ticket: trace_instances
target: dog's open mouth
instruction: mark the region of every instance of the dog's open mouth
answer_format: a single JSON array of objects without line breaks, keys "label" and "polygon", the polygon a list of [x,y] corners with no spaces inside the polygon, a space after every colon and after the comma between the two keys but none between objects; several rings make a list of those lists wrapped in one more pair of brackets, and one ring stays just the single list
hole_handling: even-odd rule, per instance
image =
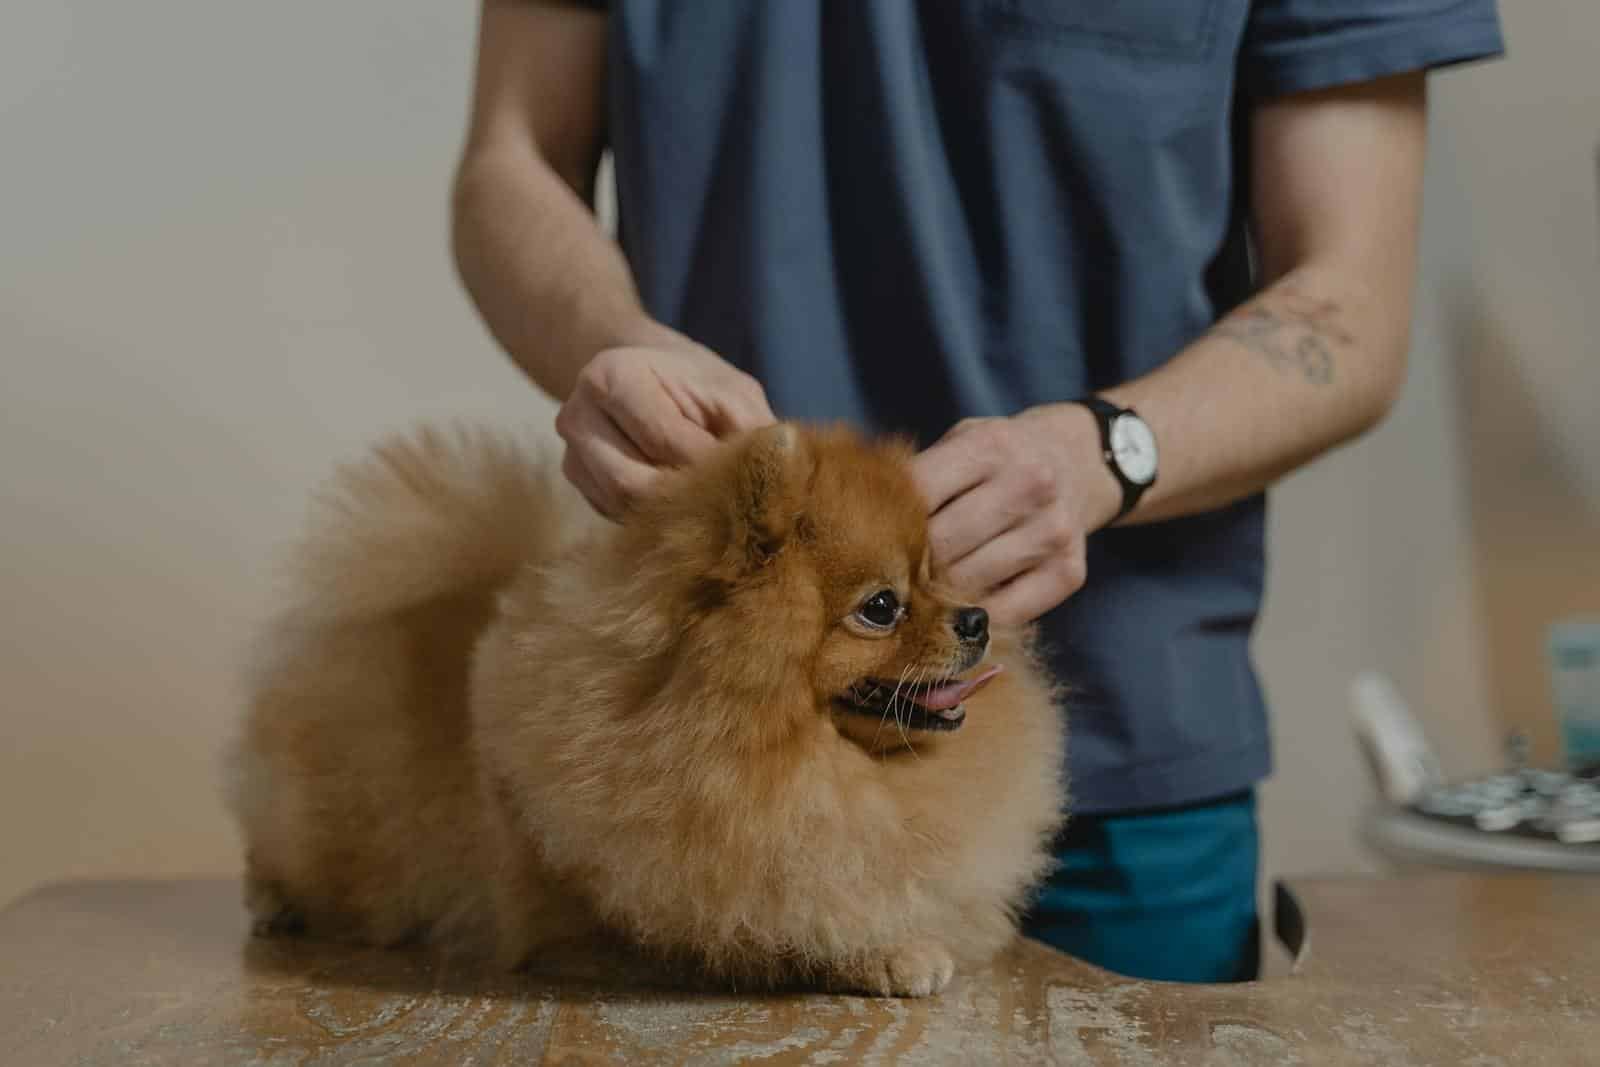
[{"label": "dog's open mouth", "polygon": [[965,700],[991,681],[1003,669],[998,665],[992,665],[968,678],[952,677],[915,685],[896,684],[878,679],[864,679],[836,701],[843,710],[882,719],[885,723],[896,722],[902,729],[949,731],[959,729],[965,718]]}]

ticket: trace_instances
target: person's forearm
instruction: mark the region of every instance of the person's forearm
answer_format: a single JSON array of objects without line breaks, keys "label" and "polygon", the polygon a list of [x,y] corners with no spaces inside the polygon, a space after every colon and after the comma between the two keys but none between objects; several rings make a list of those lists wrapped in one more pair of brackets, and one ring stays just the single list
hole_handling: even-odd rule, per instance
[{"label": "person's forearm", "polygon": [[[1403,382],[1410,316],[1410,284],[1398,281],[1379,290],[1359,278],[1355,270],[1309,265],[1290,272],[1228,316],[1161,369],[1104,393],[1113,402],[1136,409],[1155,431],[1160,447],[1160,475],[1126,523],[1159,521],[1219,507],[1263,489],[1274,480],[1374,425],[1390,408]],[[1391,279],[1409,279],[1409,268],[1383,272]]]},{"label": "person's forearm", "polygon": [[1156,433],[1161,452],[1158,482],[1125,522],[1154,521],[1211,509],[1257,492],[1279,477],[1374,425],[1390,408],[1402,385],[1408,348],[1426,134],[1426,92],[1423,74],[1412,73],[1255,102],[1252,120],[1252,219],[1266,289],[1157,371],[1108,392],[1111,398],[1138,409]]},{"label": "person's forearm", "polygon": [[567,398],[585,362],[602,349],[626,345],[672,347],[689,343],[682,336],[652,320],[643,309],[627,265],[617,245],[604,233],[588,206],[558,174],[528,146],[510,143],[468,153],[458,173],[453,198],[453,249],[460,276],[492,334],[529,377],[559,401]]}]

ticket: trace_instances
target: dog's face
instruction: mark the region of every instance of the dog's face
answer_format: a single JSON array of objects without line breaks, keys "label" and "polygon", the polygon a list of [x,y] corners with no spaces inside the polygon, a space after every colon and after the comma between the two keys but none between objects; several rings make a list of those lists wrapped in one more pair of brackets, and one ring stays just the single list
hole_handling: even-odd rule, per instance
[{"label": "dog's face", "polygon": [[960,729],[965,715],[964,701],[997,672],[981,667],[989,642],[986,612],[941,588],[930,573],[927,510],[909,474],[910,448],[898,442],[867,442],[851,432],[779,426],[750,436],[698,497],[702,510],[720,497],[719,533],[707,533],[705,542],[726,546],[720,558],[706,569],[719,585],[717,614],[729,623],[727,643],[725,672],[760,676],[802,673],[816,712],[829,716],[840,731],[871,750],[888,750]]},{"label": "dog's face", "polygon": [[849,443],[855,447],[825,450],[809,495],[805,537],[796,544],[796,566],[810,565],[822,600],[822,631],[813,662],[813,688],[841,731],[875,749],[899,746],[915,734],[958,730],[965,718],[964,699],[990,676],[978,669],[989,645],[987,613],[937,585],[930,571],[926,505],[910,480],[907,449]]}]

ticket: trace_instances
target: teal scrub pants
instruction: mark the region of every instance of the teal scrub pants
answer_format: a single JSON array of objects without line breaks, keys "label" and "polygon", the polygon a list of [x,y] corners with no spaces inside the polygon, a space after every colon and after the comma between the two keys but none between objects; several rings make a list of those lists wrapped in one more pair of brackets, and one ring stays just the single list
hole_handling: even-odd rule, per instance
[{"label": "teal scrub pants", "polygon": [[1023,933],[1108,970],[1132,977],[1189,982],[1228,982],[1254,979],[1258,968],[1259,936],[1256,889],[1260,847],[1253,790],[1209,802],[1153,811],[1072,818],[1054,846],[1057,865],[1023,919]]}]

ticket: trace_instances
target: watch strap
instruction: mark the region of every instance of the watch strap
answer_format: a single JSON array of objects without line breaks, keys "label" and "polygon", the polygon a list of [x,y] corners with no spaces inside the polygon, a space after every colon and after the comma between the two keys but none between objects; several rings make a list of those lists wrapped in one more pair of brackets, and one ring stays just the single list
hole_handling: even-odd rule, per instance
[{"label": "watch strap", "polygon": [[1138,483],[1127,477],[1115,455],[1112,443],[1112,426],[1115,420],[1124,415],[1138,415],[1133,409],[1121,407],[1096,394],[1087,394],[1071,402],[1085,407],[1094,415],[1100,434],[1104,461],[1109,471],[1122,488],[1123,496],[1121,507],[1111,523],[1118,522],[1133,510],[1146,490],[1154,482]]}]

